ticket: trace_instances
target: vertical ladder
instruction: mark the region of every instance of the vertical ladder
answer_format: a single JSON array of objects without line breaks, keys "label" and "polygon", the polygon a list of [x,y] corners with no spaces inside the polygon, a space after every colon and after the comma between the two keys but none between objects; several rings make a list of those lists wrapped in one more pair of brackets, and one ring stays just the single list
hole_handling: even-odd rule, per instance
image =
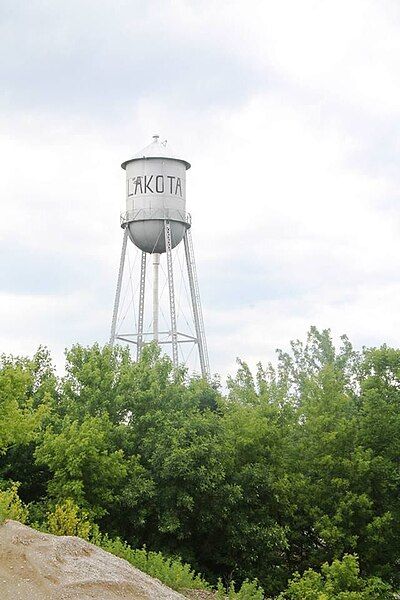
[{"label": "vertical ladder", "polygon": [[137,361],[139,361],[143,345],[143,335],[144,313],[145,289],[146,265],[146,260],[147,256],[145,252],[142,252],[141,257],[140,285],[139,292],[138,324],[137,341]]},{"label": "vertical ladder", "polygon": [[153,340],[158,343],[159,335],[159,276],[160,254],[155,252],[153,255]]},{"label": "vertical ladder", "polygon": [[172,245],[170,221],[165,219],[164,223],[165,233],[165,239],[167,262],[167,268],[170,306],[171,324],[172,349],[173,363],[175,367],[178,367],[179,362],[178,357],[177,329],[175,299],[173,275],[172,250]]}]

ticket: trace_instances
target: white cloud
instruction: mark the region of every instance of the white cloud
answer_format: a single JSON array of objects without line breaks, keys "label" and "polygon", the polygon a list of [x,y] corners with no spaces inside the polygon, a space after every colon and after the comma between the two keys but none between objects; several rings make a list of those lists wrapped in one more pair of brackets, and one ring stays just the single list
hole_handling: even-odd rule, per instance
[{"label": "white cloud", "polygon": [[[0,181],[3,217],[0,223],[0,244],[9,268],[18,274],[18,286],[9,274],[0,289],[2,351],[29,352],[40,342],[48,343],[57,352],[73,341],[107,340],[121,237],[118,215],[124,196],[124,176],[118,165],[148,142],[152,133],[160,133],[194,165],[188,173],[188,208],[193,216],[193,230],[213,371],[231,370],[236,354],[252,362],[272,358],[274,347],[285,346],[292,337],[302,337],[310,324],[333,328],[336,333],[348,332],[359,344],[395,343],[399,237],[397,157],[398,153],[399,61],[400,18],[396,2],[294,2],[267,3],[255,0],[248,5],[237,2],[175,2],[147,4],[139,23],[129,11],[129,3],[97,3],[89,31],[86,25],[94,7],[92,2],[68,3],[62,24],[50,6],[33,2],[29,13],[32,24],[27,44],[32,55],[18,61],[12,79],[8,70],[9,91],[0,99],[6,117],[0,128],[0,157],[5,175]],[[5,25],[10,49],[20,40],[19,3],[10,10]],[[63,81],[51,78],[58,63],[65,69]],[[44,23],[58,35],[39,36]],[[38,81],[30,81],[30,67],[41,75]],[[81,56],[79,81],[73,78]],[[61,94],[71,81],[71,93]]]}]

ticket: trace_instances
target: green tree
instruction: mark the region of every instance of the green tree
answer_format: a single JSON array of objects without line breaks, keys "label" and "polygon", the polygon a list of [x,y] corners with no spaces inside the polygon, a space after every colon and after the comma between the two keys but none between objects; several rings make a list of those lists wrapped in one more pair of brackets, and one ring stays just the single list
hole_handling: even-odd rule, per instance
[{"label": "green tree", "polygon": [[21,500],[18,494],[18,484],[14,483],[8,489],[0,491],[0,524],[7,519],[19,520],[21,523],[25,523],[28,517],[28,509]]},{"label": "green tree", "polygon": [[127,475],[127,469],[122,450],[115,448],[112,442],[112,426],[107,416],[98,417],[86,416],[81,423],[77,421],[71,421],[69,417],[65,417],[58,432],[49,426],[35,452],[36,461],[40,465],[46,465],[52,476],[48,484],[48,492],[50,497],[58,501],[70,498],[80,506],[86,508],[90,511],[91,516],[97,517],[103,515],[112,506],[117,494],[117,490]]},{"label": "green tree", "polygon": [[45,493],[48,473],[35,465],[33,457],[34,450],[44,424],[49,420],[56,398],[56,391],[57,381],[48,351],[41,346],[32,359],[7,356],[2,356],[0,360],[0,480],[20,482],[19,493],[25,502],[37,500]]},{"label": "green tree", "polygon": [[[398,538],[400,519],[399,458],[400,452],[400,351],[385,347],[355,352],[345,336],[337,349],[328,330],[311,329],[305,342],[293,341],[288,352],[279,351],[276,365],[258,366],[254,376],[246,362],[239,361],[237,374],[228,380],[228,394],[221,393],[217,381],[209,382],[176,369],[154,344],[146,347],[139,362],[134,362],[125,348],[75,345],[66,354],[66,376],[57,379],[48,352],[41,347],[32,359],[5,357],[0,361],[0,490],[19,480],[21,500],[29,505],[31,519],[41,522],[56,504],[63,505],[67,517],[72,514],[64,502],[73,502],[78,515],[85,513],[111,538],[120,537],[133,547],[147,546],[168,556],[179,555],[214,582],[221,576],[225,586],[258,578],[268,596],[279,594],[294,571],[319,570],[324,562],[334,565],[346,554],[359,554],[362,577],[377,575],[397,586]],[[328,578],[324,570],[310,573],[309,578],[318,583],[325,595]],[[364,593],[368,588],[338,591],[345,594]],[[242,588],[250,594],[252,583]]]},{"label": "green tree", "polygon": [[398,534],[400,527],[400,486],[399,467],[400,445],[400,351],[384,346],[378,349],[365,350],[360,381],[358,443],[364,447],[370,456],[369,479],[364,483],[373,507],[373,516],[362,536],[362,546],[359,550],[362,567],[369,572],[382,576],[394,582],[396,586],[400,586],[400,576],[396,567],[398,554]]},{"label": "green tree", "polygon": [[35,393],[39,392],[35,385],[35,372],[30,361],[22,359],[15,359],[3,355],[0,360],[0,454],[4,454],[10,447],[28,443],[34,439],[36,432],[40,426],[47,408],[43,405],[35,408]]},{"label": "green tree", "polygon": [[357,557],[352,555],[345,555],[342,561],[335,560],[330,564],[326,563],[322,565],[320,573],[310,569],[301,576],[297,573],[290,582],[286,591],[279,595],[279,600],[389,600],[394,597],[389,586],[377,578],[362,579],[360,574]]}]

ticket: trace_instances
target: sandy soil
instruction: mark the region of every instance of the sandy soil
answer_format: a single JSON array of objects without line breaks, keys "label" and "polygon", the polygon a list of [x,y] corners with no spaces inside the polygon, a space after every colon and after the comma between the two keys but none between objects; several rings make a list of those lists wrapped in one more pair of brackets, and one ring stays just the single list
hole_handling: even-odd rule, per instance
[{"label": "sandy soil", "polygon": [[60,537],[38,532],[17,522],[9,520],[0,526],[0,600],[87,600],[91,599],[104,600],[184,600],[183,596],[171,590],[156,580],[136,569],[127,562],[112,555],[76,537]]},{"label": "sandy soil", "polygon": [[188,589],[190,590],[183,590],[184,595],[191,600],[211,600],[215,598],[216,597],[216,593],[211,591],[201,590],[192,590]]}]

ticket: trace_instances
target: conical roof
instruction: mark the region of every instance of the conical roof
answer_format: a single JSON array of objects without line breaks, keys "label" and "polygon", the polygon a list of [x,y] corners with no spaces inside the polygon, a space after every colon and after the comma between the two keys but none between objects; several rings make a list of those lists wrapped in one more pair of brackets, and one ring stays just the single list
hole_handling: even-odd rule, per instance
[{"label": "conical roof", "polygon": [[192,166],[187,161],[176,155],[169,145],[167,140],[161,141],[159,135],[154,135],[152,143],[147,146],[137,153],[130,159],[122,163],[121,167],[126,170],[126,165],[130,162],[143,159],[150,158],[167,158],[181,161],[186,165],[186,169],[188,169]]}]

